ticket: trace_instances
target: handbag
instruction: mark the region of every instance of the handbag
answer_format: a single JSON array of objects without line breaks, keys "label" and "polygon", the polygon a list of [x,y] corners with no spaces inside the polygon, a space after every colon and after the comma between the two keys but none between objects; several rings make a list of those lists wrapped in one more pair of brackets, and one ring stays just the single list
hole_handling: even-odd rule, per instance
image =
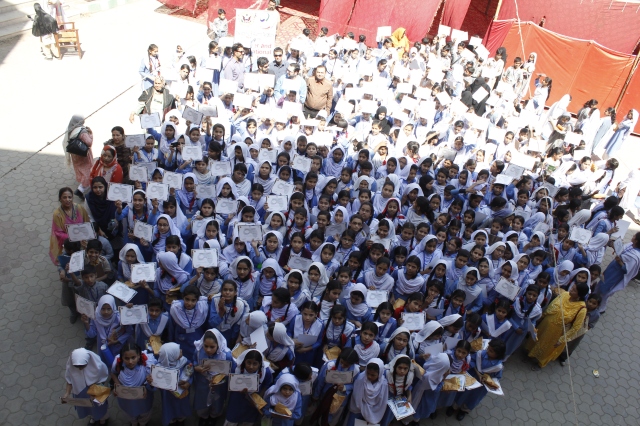
[{"label": "handbag", "polygon": [[69,140],[67,144],[66,151],[71,154],[85,157],[88,155],[89,149],[88,145],[87,145],[79,139],[79,135],[83,132],[80,132],[77,137]]}]

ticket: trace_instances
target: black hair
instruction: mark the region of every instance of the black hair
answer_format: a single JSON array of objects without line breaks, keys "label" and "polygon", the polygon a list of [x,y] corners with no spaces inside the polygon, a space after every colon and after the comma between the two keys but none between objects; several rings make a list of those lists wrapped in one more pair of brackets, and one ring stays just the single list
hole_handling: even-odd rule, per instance
[{"label": "black hair", "polygon": [[86,250],[96,250],[100,252],[101,252],[103,247],[101,242],[97,239],[92,239],[94,240],[89,240],[87,243]]},{"label": "black hair", "polygon": [[124,363],[123,359],[125,352],[131,351],[135,351],[139,357],[138,361],[138,365],[142,365],[144,362],[141,355],[141,349],[136,343],[129,341],[123,345],[120,351],[119,356],[118,362],[116,364],[116,370],[118,374],[122,371]]},{"label": "black hair", "polygon": [[376,337],[378,334],[378,327],[376,323],[371,321],[368,321],[363,324],[362,325],[360,332],[361,333],[364,331],[369,331],[373,332]]},{"label": "black hair", "polygon": [[232,302],[232,306],[230,310],[231,312],[231,317],[235,317],[236,311],[235,313],[235,309],[232,309],[236,306],[237,298],[237,283],[233,280],[226,279],[228,280],[224,280],[221,286],[220,295],[222,294],[222,290],[224,286],[228,284],[233,286],[236,293]]},{"label": "black hair", "polygon": [[468,312],[466,316],[466,322],[476,327],[480,326],[482,322],[482,318],[480,314],[476,312]]},{"label": "black hair", "polygon": [[496,358],[501,360],[505,358],[506,352],[506,345],[504,341],[502,339],[498,338],[493,338],[489,343],[489,347],[491,347],[496,355]]},{"label": "black hair", "polygon": [[96,269],[93,265],[87,264],[85,264],[84,268],[81,273],[81,276],[85,276],[91,274],[97,274]]},{"label": "black hair", "polygon": [[350,347],[345,347],[347,348],[343,348],[338,358],[339,360],[343,361],[348,364],[353,365],[358,364],[359,362],[359,357],[357,353],[354,349]]},{"label": "black hair", "polygon": [[158,297],[151,296],[148,301],[147,304],[148,308],[155,307],[162,309],[163,304],[161,299],[157,298]]},{"label": "black hair", "polygon": [[182,293],[183,300],[187,295],[193,295],[196,297],[196,301],[200,296],[201,294],[199,288],[194,285],[188,285],[184,290]]}]

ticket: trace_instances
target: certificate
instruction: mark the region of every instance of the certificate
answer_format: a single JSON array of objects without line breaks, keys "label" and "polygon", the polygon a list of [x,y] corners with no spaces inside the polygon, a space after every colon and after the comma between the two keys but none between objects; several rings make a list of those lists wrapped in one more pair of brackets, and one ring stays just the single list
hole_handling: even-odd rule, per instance
[{"label": "certificate", "polygon": [[302,334],[301,334],[294,338],[304,346],[302,347],[309,347],[316,343],[318,339],[318,335]]},{"label": "certificate", "polygon": [[134,181],[143,182],[148,182],[148,171],[147,167],[140,165],[135,165],[131,164],[129,170],[129,176],[130,180]]},{"label": "certificate", "polygon": [[491,127],[489,130],[488,135],[488,139],[490,140],[494,140],[499,143],[504,141],[504,139],[506,135],[507,130],[496,127]]},{"label": "certificate", "polygon": [[215,209],[216,213],[223,214],[236,214],[238,209],[238,201],[231,199],[219,199],[216,205]]},{"label": "certificate", "polygon": [[143,239],[148,242],[153,241],[153,226],[148,224],[141,221],[136,220],[134,226],[133,235],[138,238]]},{"label": "certificate", "polygon": [[119,307],[121,323],[123,325],[132,325],[146,323],[148,322],[148,309],[147,305],[135,305],[131,308],[127,308],[126,306],[121,306]]},{"label": "certificate", "polygon": [[263,162],[267,161],[271,163],[276,163],[277,159],[277,151],[274,149],[267,149],[261,148],[258,155],[258,159],[259,167]]},{"label": "certificate", "polygon": [[219,56],[210,56],[206,59],[205,64],[205,68],[212,70],[220,70],[221,66],[221,57]]},{"label": "certificate", "polygon": [[199,112],[203,114],[206,117],[212,117],[217,118],[218,116],[217,107],[214,105],[200,105],[199,108]]},{"label": "certificate", "polygon": [[143,134],[138,134],[134,135],[126,135],[125,138],[125,146],[131,148],[133,148],[137,146],[140,147],[144,147],[146,143],[145,135]]},{"label": "certificate", "polygon": [[503,171],[502,174],[510,177],[513,179],[520,179],[520,178],[523,174],[525,170],[524,167],[519,166],[514,164],[509,164],[506,170]]},{"label": "certificate", "polygon": [[233,105],[244,109],[244,108],[248,109],[252,108],[253,96],[245,94],[239,93],[234,93]]},{"label": "certificate", "polygon": [[201,146],[184,146],[181,153],[183,161],[194,161],[199,160],[200,162],[203,158],[203,154]]},{"label": "certificate", "polygon": [[507,186],[512,183],[513,179],[509,176],[504,174],[501,174],[497,175],[495,180],[492,184],[498,184]]},{"label": "certificate", "polygon": [[259,392],[258,374],[229,374],[229,391],[235,391],[240,392],[246,389],[247,391],[252,392]]},{"label": "certificate", "polygon": [[158,112],[155,112],[151,114],[139,114],[140,124],[142,129],[152,128],[161,126],[161,121],[160,116]]},{"label": "certificate", "polygon": [[280,179],[277,177],[272,188],[272,193],[278,195],[285,195],[289,197],[293,194],[294,189],[294,185]]},{"label": "certificate", "polygon": [[77,294],[75,296],[76,305],[76,309],[78,313],[83,314],[92,319],[95,319],[95,315],[96,303],[84,298]]},{"label": "certificate", "polygon": [[183,181],[183,176],[182,174],[166,171],[165,172],[163,178],[163,183],[169,185],[169,188],[173,188],[177,190],[182,189]]},{"label": "certificate", "polygon": [[108,185],[107,199],[111,201],[120,201],[124,203],[132,203],[133,189],[134,189],[133,185],[113,183],[110,182]]},{"label": "certificate", "polygon": [[96,239],[96,235],[93,226],[91,222],[86,222],[84,223],[67,225],[67,231],[68,237],[71,242],[75,242]]},{"label": "certificate", "polygon": [[366,303],[372,308],[377,308],[381,304],[388,301],[388,292],[381,290],[369,290],[367,294]]},{"label": "certificate", "polygon": [[196,198],[201,200],[204,199],[208,198],[213,200],[216,196],[216,187],[217,186],[213,185],[198,184],[197,186],[196,184]]},{"label": "certificate", "polygon": [[150,263],[140,263],[132,265],[131,278],[132,283],[138,283],[142,281],[151,282],[155,282],[156,270],[156,265],[155,261]]},{"label": "certificate", "polygon": [[209,163],[209,169],[213,177],[214,176],[226,176],[231,175],[231,166],[230,162],[226,162],[210,160]]},{"label": "certificate", "polygon": [[147,162],[139,163],[138,166],[145,167],[146,167],[148,172],[148,176],[151,177],[156,169],[158,168],[157,165],[157,161],[153,161],[151,162]]},{"label": "certificate", "polygon": [[204,224],[205,220],[203,219],[201,220],[192,220],[191,225],[191,230],[192,234],[197,235],[199,232],[201,227],[205,225]]},{"label": "certificate", "polygon": [[260,91],[260,85],[259,81],[258,74],[250,73],[246,73],[244,76],[244,90],[249,89],[253,91],[258,92]]},{"label": "certificate", "polygon": [[494,289],[500,294],[509,299],[513,301],[517,296],[520,290],[519,286],[510,282],[504,278],[501,278]]},{"label": "certificate", "polygon": [[115,283],[108,288],[107,293],[121,300],[126,303],[127,303],[138,293],[123,283],[119,281],[115,281]]},{"label": "certificate", "polygon": [[250,334],[250,340],[252,345],[256,345],[255,349],[262,353],[267,350],[268,346],[266,339],[264,330],[261,328],[259,328]]},{"label": "certificate", "polygon": [[613,241],[613,248],[615,252],[615,254],[619,256],[623,253],[624,249],[624,244],[622,239],[620,238],[619,238]]},{"label": "certificate", "polygon": [[204,114],[188,106],[186,106],[182,114],[182,118],[191,122],[191,123],[199,126],[202,122],[204,115]]},{"label": "certificate", "polygon": [[467,41],[469,37],[467,32],[454,29],[452,29],[451,36],[451,40],[455,40],[458,42]]},{"label": "certificate", "polygon": [[472,99],[479,103],[486,98],[489,94],[489,93],[485,88],[481,87],[480,87],[472,94]]},{"label": "certificate", "polygon": [[226,360],[202,359],[201,361],[201,365],[209,368],[209,373],[223,374],[227,375],[231,373],[231,362]]},{"label": "certificate", "polygon": [[344,115],[346,116],[350,115],[353,111],[354,107],[354,105],[350,103],[346,100],[341,98],[337,103],[335,109],[335,111],[339,112]]},{"label": "certificate", "polygon": [[404,322],[402,326],[407,328],[411,331],[420,331],[424,327],[425,323],[425,314],[420,312],[416,313],[412,313],[402,312],[402,318]]},{"label": "certificate", "polygon": [[219,84],[219,94],[222,95],[229,94],[233,94],[235,95],[238,89],[238,85],[237,82],[230,80],[222,78],[221,77]]},{"label": "certificate", "polygon": [[313,260],[304,258],[300,256],[291,256],[287,264],[290,269],[296,269],[300,270],[304,272],[308,271],[309,268],[313,262]]},{"label": "certificate", "polygon": [[618,228],[618,231],[610,235],[610,239],[624,238],[625,235],[630,226],[630,222],[625,220],[620,220],[616,221],[615,226],[619,227]]},{"label": "certificate", "polygon": [[69,397],[65,399],[61,398],[61,403],[80,407],[92,407],[92,402],[90,398],[75,398]]},{"label": "certificate", "polygon": [[179,369],[171,369],[162,367],[158,365],[153,365],[151,369],[151,374],[154,387],[161,389],[172,391],[176,391],[178,388],[178,381]]},{"label": "certificate", "polygon": [[165,201],[168,199],[169,193],[169,185],[165,183],[155,182],[148,182],[146,194],[148,199],[155,199]]},{"label": "certificate", "polygon": [[579,244],[586,246],[589,242],[592,236],[592,232],[590,230],[576,227],[572,227],[569,239]]},{"label": "certificate", "polygon": [[352,383],[354,378],[354,371],[349,371],[327,370],[325,381],[328,383],[341,385],[346,384]]},{"label": "certificate", "polygon": [[[275,86],[275,75],[271,74],[257,74],[258,76],[259,84],[260,88],[259,91],[262,92],[268,88],[274,88]],[[247,75],[246,73],[245,76]]]},{"label": "certificate", "polygon": [[205,268],[212,267],[218,267],[218,253],[217,249],[209,248],[211,249],[192,249],[192,263],[194,268],[198,268],[201,267]]},{"label": "certificate", "polygon": [[387,37],[391,36],[392,32],[392,30],[391,26],[385,26],[381,27],[378,27],[377,30],[376,41],[380,41]]},{"label": "certificate", "polygon": [[444,348],[444,344],[440,342],[429,345],[424,348],[424,354],[428,353],[432,355],[432,356],[443,352]]},{"label": "certificate", "polygon": [[70,273],[81,272],[84,268],[84,261],[85,253],[84,249],[74,253],[70,257],[69,264],[68,262],[69,267],[67,272]]},{"label": "certificate", "polygon": [[263,237],[262,232],[263,229],[261,224],[258,223],[254,224],[238,224],[238,237],[241,241],[246,243],[250,243],[254,241],[262,241]]},{"label": "certificate", "polygon": [[343,222],[339,223],[333,223],[330,225],[326,227],[325,235],[326,237],[330,236],[334,236],[335,238],[335,235],[342,236],[342,234],[346,229],[346,224]]},{"label": "certificate", "polygon": [[137,400],[145,398],[145,386],[130,387],[117,384],[115,386],[115,391],[117,394],[118,398],[126,399],[131,400]]},{"label": "certificate", "polygon": [[302,396],[307,396],[312,394],[312,387],[313,385],[311,380],[307,380],[299,383],[299,390]]},{"label": "certificate", "polygon": [[268,203],[269,211],[274,212],[286,212],[288,209],[288,201],[289,197],[285,195],[268,195],[266,198],[266,205]]}]

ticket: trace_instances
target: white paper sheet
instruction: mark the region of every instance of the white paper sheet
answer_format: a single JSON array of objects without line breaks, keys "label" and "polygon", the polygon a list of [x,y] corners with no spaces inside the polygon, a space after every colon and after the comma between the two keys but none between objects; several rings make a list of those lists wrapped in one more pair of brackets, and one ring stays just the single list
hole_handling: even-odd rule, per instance
[{"label": "white paper sheet", "polygon": [[213,177],[214,176],[231,176],[231,166],[230,162],[228,162],[209,160],[209,169]]},{"label": "white paper sheet", "polygon": [[129,170],[129,178],[133,181],[144,182],[148,182],[148,169],[144,166],[131,164]]},{"label": "white paper sheet", "polygon": [[140,147],[144,147],[146,143],[145,136],[144,134],[136,134],[132,135],[126,135],[125,138],[125,146],[129,148],[133,148],[136,146]]},{"label": "white paper sheet", "polygon": [[131,281],[136,284],[142,281],[151,282],[155,282],[156,270],[156,262],[151,262],[149,263],[140,263],[132,265]]},{"label": "white paper sheet", "polygon": [[288,208],[289,197],[285,195],[267,195],[265,204],[268,204],[269,211],[274,212],[286,212]]},{"label": "white paper sheet", "polygon": [[161,126],[161,121],[160,116],[158,112],[155,112],[151,114],[140,114],[139,116],[141,128],[144,129],[159,127]]},{"label": "white paper sheet", "polygon": [[121,324],[124,325],[132,325],[146,323],[148,322],[148,309],[147,305],[135,305],[130,308],[125,307],[127,306],[121,306],[118,308],[120,312]]},{"label": "white paper sheet", "polygon": [[178,387],[178,380],[179,370],[175,369],[171,369],[162,367],[158,365],[153,365],[151,368],[151,374],[154,387],[161,389],[172,391],[176,391]]},{"label": "white paper sheet", "polygon": [[155,182],[148,182],[147,186],[147,190],[146,192],[147,198],[152,200],[156,199],[160,201],[167,201],[169,194],[169,185],[165,183]]},{"label": "white paper sheet", "polygon": [[163,183],[169,185],[169,188],[173,188],[177,190],[178,190],[182,189],[183,185],[183,181],[182,180],[183,176],[182,174],[166,171],[165,172],[163,178]]},{"label": "white paper sheet", "polygon": [[402,318],[404,322],[402,326],[407,328],[411,331],[419,331],[424,327],[425,323],[425,318],[424,313],[420,312],[416,313],[412,313],[402,312]]},{"label": "white paper sheet", "polygon": [[269,348],[266,339],[265,332],[263,328],[257,328],[254,332],[250,334],[250,340],[252,345],[254,344],[256,345],[255,349],[262,353]]},{"label": "white paper sheet", "polygon": [[312,259],[307,259],[300,256],[291,256],[287,264],[288,267],[292,269],[298,269],[304,272],[308,271],[309,267],[310,267],[311,263],[313,263]]},{"label": "white paper sheet", "polygon": [[95,315],[96,303],[84,298],[77,294],[75,296],[76,305],[76,309],[79,314],[83,314],[92,319],[95,319]]},{"label": "white paper sheet", "polygon": [[68,265],[68,273],[74,273],[82,271],[84,268],[84,263],[85,253],[84,249],[79,251],[74,253],[70,257]]},{"label": "white paper sheet", "polygon": [[123,301],[123,302],[128,303],[137,293],[137,292],[120,281],[116,281],[107,289],[107,293]]},{"label": "white paper sheet", "polygon": [[621,220],[616,221],[616,226],[618,227],[618,231],[610,235],[610,239],[624,238],[625,235],[629,228],[630,224],[630,222],[626,220],[621,219]]},{"label": "white paper sheet", "polygon": [[70,241],[74,242],[85,241],[96,239],[96,235],[93,226],[91,222],[86,222],[84,223],[67,225],[67,233]]},{"label": "white paper sheet", "polygon": [[205,268],[214,267],[218,267],[219,258],[217,249],[213,248],[207,249],[192,249],[192,259],[193,267],[197,269],[197,268],[201,267]]},{"label": "white paper sheet", "polygon": [[258,392],[259,388],[258,375],[256,374],[229,374],[229,390],[232,391],[240,392],[246,389],[250,392]]},{"label": "white paper sheet", "polygon": [[108,185],[107,199],[111,201],[120,201],[124,203],[132,203],[133,189],[134,189],[133,185],[113,183],[110,182]]},{"label": "white paper sheet", "polygon": [[185,146],[182,150],[182,158],[184,161],[188,161],[203,160],[203,155],[202,148],[199,146]]},{"label": "white paper sheet", "polygon": [[218,199],[215,209],[216,213],[223,214],[237,214],[238,206],[238,201],[231,199]]},{"label": "white paper sheet", "polygon": [[277,178],[272,188],[272,193],[276,195],[285,195],[290,198],[295,188],[294,185],[282,180]]}]

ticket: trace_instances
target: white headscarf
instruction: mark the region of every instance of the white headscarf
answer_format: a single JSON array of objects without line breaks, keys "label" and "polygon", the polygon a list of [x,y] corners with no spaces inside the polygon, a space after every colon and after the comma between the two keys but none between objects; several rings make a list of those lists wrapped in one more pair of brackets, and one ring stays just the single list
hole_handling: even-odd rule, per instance
[{"label": "white headscarf", "polygon": [[[172,252],[162,252],[157,255],[157,259],[159,264],[156,273],[156,283],[163,294],[165,293],[171,288],[184,282],[189,279],[189,274],[186,272],[179,266],[177,256]],[[163,270],[166,271],[169,277],[162,277]],[[175,285],[172,281],[171,278],[175,279]]]},{"label": "white headscarf", "polygon": [[[220,359],[224,358],[226,353],[229,349],[227,345],[227,340],[218,329],[213,328],[206,331],[208,332],[212,332],[215,336],[217,343],[218,349],[216,353],[216,358],[220,357]],[[206,334],[205,332],[200,340],[194,341],[194,346],[197,352],[203,347]]]},{"label": "white headscarf", "polygon": [[591,216],[591,211],[588,209],[584,209],[575,213],[571,219],[567,222],[570,227],[575,226],[580,226],[588,222]]},{"label": "white headscarf", "polygon": [[446,353],[438,353],[440,354],[433,355],[425,362],[424,367],[425,373],[421,380],[427,384],[430,390],[435,390],[444,379],[446,374],[450,368],[450,363]]},{"label": "white headscarf", "polygon": [[418,343],[422,343],[438,329],[442,329],[442,325],[436,321],[431,321],[426,323],[424,327],[420,330],[420,332],[414,335],[414,340]]},{"label": "white headscarf", "polygon": [[181,351],[180,346],[176,343],[166,343],[161,346],[159,353],[158,361],[160,365],[166,368],[176,369],[180,369],[189,362],[184,356],[181,356]]},{"label": "white headscarf", "polygon": [[[180,240],[181,248],[183,252],[186,251],[186,246],[182,240],[180,229],[176,225],[172,218],[166,214],[161,214],[156,221],[156,225],[154,225],[153,230],[154,240],[149,243],[153,243],[158,238],[158,242],[153,245],[153,250],[158,254],[165,251],[166,245],[166,238],[170,236],[177,236]],[[165,234],[159,234],[157,223],[162,217],[168,222],[169,226],[169,232]],[[176,211],[176,215],[180,214],[184,217],[179,207],[177,207]]]},{"label": "white headscarf", "polygon": [[329,277],[325,267],[321,261],[314,261],[309,268],[314,266],[318,268],[320,274],[320,278],[317,285],[312,285],[310,280],[308,276],[308,272],[303,273],[303,281],[302,286],[304,290],[308,291],[312,298],[322,295],[329,281]]},{"label": "white headscarf", "polygon": [[[262,185],[264,189],[264,194],[270,194],[272,189],[275,182],[275,178],[272,174],[273,169],[273,165],[267,160],[261,162],[258,166],[258,170],[255,171],[253,181],[254,184],[257,183]],[[270,173],[268,178],[266,179],[261,178],[259,174],[259,170],[263,164],[268,164],[270,168]]]},{"label": "white headscarf", "polygon": [[354,383],[353,389],[352,402],[367,422],[372,423],[379,424],[381,421],[387,408],[388,388],[383,361],[378,358],[373,358],[366,365],[374,364],[378,366],[379,374],[378,379],[375,383],[371,383],[367,378],[366,372],[358,375]]},{"label": "white headscarf", "polygon": [[274,343],[272,350],[269,353],[268,358],[272,360],[278,361],[282,359],[285,355],[288,350],[294,351],[295,344],[293,340],[287,334],[285,325],[277,321],[274,325],[272,336],[274,342],[283,346],[284,347],[275,347]]},{"label": "white headscarf", "polygon": [[[474,267],[469,267],[460,277],[457,284],[457,289],[464,291],[466,296],[465,297],[464,305],[466,306],[474,301],[479,296],[482,291],[481,287],[477,284],[480,280],[480,275],[478,269]],[[472,286],[468,286],[465,280],[468,273],[474,273],[477,279],[475,284]]]},{"label": "white headscarf", "polygon": [[[264,395],[264,399],[269,401],[270,405],[274,406],[279,403],[283,405],[292,411],[295,409],[299,395],[299,381],[292,373],[280,374],[275,384],[268,388]],[[285,385],[290,386],[294,391],[289,397],[285,398],[280,392],[280,389]]]},{"label": "white headscarf", "polygon": [[[366,315],[370,308],[369,307],[366,302],[368,291],[365,285],[361,283],[357,283],[352,285],[350,289],[349,296],[344,299],[346,307],[353,316],[360,317]],[[350,298],[351,293],[357,291],[363,294],[363,301],[357,305],[353,305]]]},{"label": "white headscarf", "polygon": [[[109,294],[104,294],[99,300],[95,310],[95,318],[93,321],[101,327],[97,327],[98,337],[102,342],[106,341],[109,337],[108,333],[113,327],[117,327],[120,322],[120,316],[116,306],[114,297]],[[104,318],[101,314],[101,307],[106,304],[112,308],[112,315],[108,318]]]},{"label": "white headscarf", "polygon": [[443,328],[451,325],[457,321],[458,319],[462,318],[461,315],[457,314],[453,314],[451,315],[445,316],[439,320],[438,321]]},{"label": "white headscarf", "polygon": [[331,214],[331,219],[332,223],[336,223],[335,216],[336,211],[340,210],[343,214],[343,219],[342,223],[346,225],[350,224],[349,223],[349,214],[346,208],[342,206],[337,206]]},{"label": "white headscarf", "polygon": [[[395,385],[395,390],[400,390],[403,392],[407,392],[404,385],[406,381],[406,388],[408,388],[412,385],[414,377],[414,366],[411,362],[411,358],[406,355],[402,354],[394,357],[389,363],[386,367],[386,378],[388,383]],[[393,371],[394,373],[395,366],[398,360],[405,358],[409,361],[409,370],[406,377],[396,377],[395,382],[394,380]]]},{"label": "white headscarf", "polygon": [[[107,366],[101,360],[98,354],[82,348],[72,350],[72,352],[67,361],[65,375],[65,380],[72,385],[72,390],[73,394],[78,395],[87,387],[97,383],[107,382],[109,375]],[[87,366],[81,370],[75,366]]]},{"label": "white headscarf", "polygon": [[[347,155],[346,151],[343,147],[338,144],[332,148],[327,157],[325,164],[325,170],[328,177],[332,177],[339,178],[342,170],[346,165]],[[339,149],[343,152],[343,157],[341,163],[336,163],[333,159],[333,152]]]},{"label": "white headscarf", "polygon": [[119,254],[119,258],[121,262],[122,269],[124,277],[127,281],[131,279],[131,266],[127,263],[126,259],[126,255],[129,250],[133,250],[135,252],[138,263],[144,263],[145,261],[138,246],[132,243],[128,243],[120,250]]},{"label": "white headscarf", "polygon": [[408,295],[412,293],[419,292],[422,288],[425,282],[425,278],[419,273],[412,279],[408,279],[405,274],[406,270],[404,268],[400,268],[397,272],[398,277],[396,283],[396,287],[397,291],[404,295]]}]

